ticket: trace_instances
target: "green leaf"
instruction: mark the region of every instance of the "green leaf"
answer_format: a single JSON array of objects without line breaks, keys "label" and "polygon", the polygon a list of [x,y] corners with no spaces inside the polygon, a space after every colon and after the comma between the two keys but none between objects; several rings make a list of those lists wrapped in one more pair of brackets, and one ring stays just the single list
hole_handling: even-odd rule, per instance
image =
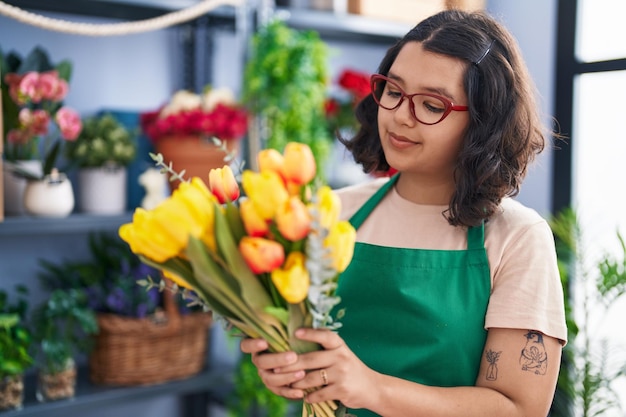
[{"label": "green leaf", "polygon": [[288,326],[289,340],[289,344],[295,352],[300,353],[315,351],[321,348],[318,344],[302,340],[295,337],[294,334],[297,329],[305,327],[311,327],[311,317],[305,313],[305,307],[303,303],[297,304],[289,304],[289,321]]},{"label": "green leaf", "polygon": [[272,306],[273,307],[267,307],[265,311],[278,319],[283,325],[287,326],[289,321],[289,315],[288,311],[284,308],[280,307],[276,307]]}]

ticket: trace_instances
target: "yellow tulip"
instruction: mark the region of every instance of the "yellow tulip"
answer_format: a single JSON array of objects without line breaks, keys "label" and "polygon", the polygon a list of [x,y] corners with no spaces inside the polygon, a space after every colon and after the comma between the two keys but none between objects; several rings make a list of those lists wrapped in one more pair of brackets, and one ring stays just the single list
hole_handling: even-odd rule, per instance
[{"label": "yellow tulip", "polygon": [[253,273],[257,274],[271,271],[281,266],[285,259],[284,248],[278,242],[258,237],[254,237],[244,236],[239,243],[239,249],[246,263]]},{"label": "yellow tulip", "polygon": [[147,211],[140,208],[135,211],[132,223],[121,226],[119,230],[120,237],[128,243],[134,253],[143,255],[157,262],[163,262],[180,254],[186,248],[190,234],[195,237],[204,238],[208,231],[212,230],[214,221],[214,209],[215,199],[210,193],[203,182],[195,176],[190,183],[181,183],[171,196],[158,205],[155,209]]},{"label": "yellow tulip", "polygon": [[259,172],[263,172],[270,171],[278,173],[282,177],[284,177],[284,158],[282,154],[277,150],[272,148],[268,148],[260,151],[257,156],[257,159],[259,168]]},{"label": "yellow tulip", "polygon": [[310,285],[310,277],[305,265],[305,257],[303,253],[299,252],[291,252],[288,256],[284,266],[274,270],[271,274],[272,281],[283,298],[288,302],[292,304],[296,304],[304,300],[307,296]]},{"label": "yellow tulip", "polygon": [[333,266],[338,272],[343,272],[349,264],[352,258],[354,251],[354,247],[356,239],[356,231],[352,225],[347,221],[339,221],[330,228],[328,236],[324,240],[324,247],[330,248],[330,252]]},{"label": "yellow tulip", "polygon": [[330,229],[339,219],[341,208],[341,202],[339,197],[332,190],[329,186],[323,186],[318,189],[316,197],[317,197],[316,207],[319,212],[320,223],[323,228]]},{"label": "yellow tulip", "polygon": [[247,196],[254,203],[256,210],[261,217],[266,220],[270,220],[274,217],[277,207],[286,201],[289,197],[282,178],[276,172],[268,171],[258,173],[247,170],[242,173],[242,185]]},{"label": "yellow tulip", "polygon": [[316,176],[316,163],[312,152],[309,146],[305,144],[296,142],[289,142],[286,146],[284,152],[284,171],[286,180],[301,185],[309,183]]},{"label": "yellow tulip", "polygon": [[162,270],[164,277],[172,281],[180,287],[182,287],[193,290],[194,289],[189,283],[179,276],[168,271],[164,270],[163,271]]},{"label": "yellow tulip", "polygon": [[269,227],[267,221],[260,216],[256,210],[254,203],[250,199],[245,199],[240,202],[239,211],[245,229],[248,235],[254,237],[263,237],[267,235],[269,231]]},{"label": "yellow tulip", "polygon": [[226,165],[222,168],[215,168],[210,170],[209,175],[209,187],[211,192],[217,199],[220,204],[223,204],[237,200],[240,194],[240,190],[234,175],[230,166]]},{"label": "yellow tulip", "polygon": [[306,237],[310,229],[311,221],[311,217],[307,207],[298,197],[293,196],[277,207],[276,215],[275,218],[277,227],[282,236],[291,241],[297,241]]}]

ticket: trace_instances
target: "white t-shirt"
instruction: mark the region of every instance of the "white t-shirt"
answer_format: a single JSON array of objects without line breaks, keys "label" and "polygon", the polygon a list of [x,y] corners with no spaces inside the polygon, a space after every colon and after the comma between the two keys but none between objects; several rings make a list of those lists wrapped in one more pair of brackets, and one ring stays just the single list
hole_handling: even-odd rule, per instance
[{"label": "white t-shirt", "polygon": [[[494,328],[533,329],[565,342],[567,338],[564,310],[563,290],[558,271],[553,235],[547,222],[535,211],[510,198],[504,198],[499,210],[485,225],[485,246],[488,256],[491,278],[491,293],[485,323],[485,329]],[[415,204],[402,198],[393,187],[357,231],[357,241],[381,246],[423,249],[460,250],[467,248],[467,228],[450,226],[442,213],[448,206]],[[342,218],[348,219],[389,179],[383,178],[336,190],[342,202]]]}]

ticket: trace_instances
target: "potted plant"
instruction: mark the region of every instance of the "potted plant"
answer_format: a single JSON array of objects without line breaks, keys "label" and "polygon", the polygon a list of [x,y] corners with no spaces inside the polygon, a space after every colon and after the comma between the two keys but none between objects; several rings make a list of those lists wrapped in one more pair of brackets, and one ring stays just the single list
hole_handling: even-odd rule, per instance
[{"label": "potted plant", "polygon": [[83,120],[83,128],[76,140],[65,145],[65,156],[68,161],[72,161],[79,169],[78,176],[78,183],[79,206],[82,212],[100,214],[120,214],[126,210],[127,191],[127,167],[135,158],[137,151],[136,137],[110,113],[105,113],[101,115],[89,117]]},{"label": "potted plant", "polygon": [[31,344],[31,335],[29,331],[23,324],[27,309],[27,303],[24,297],[27,293],[26,287],[18,286],[15,291],[19,297],[16,303],[9,305],[7,293],[0,289],[0,411],[11,409],[21,408],[23,403],[24,384],[23,379],[24,372],[32,365],[33,360],[28,350]]},{"label": "potted plant", "polygon": [[4,135],[4,158],[6,162],[5,189],[6,210],[8,214],[22,214],[25,210],[34,215],[51,216],[64,216],[70,213],[74,205],[74,200],[71,185],[63,172],[57,165],[57,159],[63,142],[75,140],[82,127],[80,118],[76,111],[62,104],[68,92],[68,84],[71,72],[71,63],[66,60],[56,65],[52,64],[45,50],[37,46],[24,59],[14,52],[5,56],[0,52],[0,64],[3,76],[1,81]]},{"label": "potted plant", "polygon": [[[240,147],[239,141],[247,132],[248,115],[244,108],[237,103],[231,90],[227,88],[212,88],[207,86],[201,94],[179,89],[173,96],[170,102],[156,110],[140,114],[140,124],[143,131],[151,140],[157,152],[161,153],[166,161],[179,170],[184,169],[187,178],[196,176],[206,181],[211,168],[220,168],[235,157]],[[172,189],[176,188],[179,183],[172,183]]]},{"label": "potted plant", "polygon": [[[595,333],[596,328],[592,323],[600,323],[612,307],[621,302],[626,294],[626,241],[619,231],[616,235],[621,252],[616,254],[605,253],[591,259],[589,251],[584,249],[584,235],[579,223],[577,212],[571,208],[566,208],[549,221],[556,241],[559,269],[565,293],[565,301],[568,332],[568,343],[564,348],[560,373],[555,398],[550,414],[555,417],[577,415],[588,417],[603,415],[607,412],[621,410],[620,400],[615,384],[616,380],[623,382],[626,377],[626,362],[618,352],[617,346],[611,346],[609,342]],[[578,284],[575,292],[573,287],[575,283],[574,278]]]},{"label": "potted plant", "polygon": [[49,298],[35,310],[32,319],[34,338],[39,351],[37,399],[42,402],[74,397],[76,378],[76,368],[75,357],[80,353],[88,353],[91,347],[91,339],[89,335],[95,334],[98,329],[95,314],[88,306],[86,294],[80,289],[61,290],[59,289],[52,292]]},{"label": "potted plant", "polygon": [[90,234],[89,243],[91,259],[81,261],[56,263],[40,261],[43,270],[39,277],[44,287],[50,290],[80,288],[85,292],[89,308],[95,313],[98,324],[98,332],[95,336],[93,349],[89,353],[89,371],[91,380],[96,383],[110,385],[143,385],[163,382],[190,376],[200,371],[205,364],[208,344],[208,329],[212,321],[210,315],[173,297],[169,291],[163,292],[156,288],[146,290],[137,282],[157,276],[158,272],[142,262],[118,236],[105,233]]},{"label": "potted plant", "polygon": [[327,72],[327,47],[316,31],[300,31],[289,28],[283,21],[275,20],[260,28],[253,38],[250,58],[246,64],[244,75],[244,91],[243,98],[246,105],[256,117],[257,126],[250,132],[261,136],[249,140],[250,154],[254,155],[263,148],[272,148],[281,151],[290,140],[307,144],[313,152],[318,168],[317,176],[324,180],[324,170],[333,142],[328,130],[325,115],[325,103],[329,76]]}]

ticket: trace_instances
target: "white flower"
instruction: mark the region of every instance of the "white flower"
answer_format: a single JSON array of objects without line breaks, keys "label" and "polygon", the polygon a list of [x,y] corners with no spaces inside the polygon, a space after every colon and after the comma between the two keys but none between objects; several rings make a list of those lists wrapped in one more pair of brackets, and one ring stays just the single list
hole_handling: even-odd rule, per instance
[{"label": "white flower", "polygon": [[233,93],[230,89],[226,87],[221,87],[223,88],[209,89],[203,94],[202,101],[202,106],[204,111],[210,112],[219,104],[231,106],[235,105],[236,103],[235,97]]},{"label": "white flower", "polygon": [[173,96],[169,104],[166,105],[162,110],[159,117],[165,117],[169,115],[178,113],[182,111],[187,111],[191,110],[196,109],[202,106],[202,99],[199,95],[189,91],[185,90],[178,90]]}]

